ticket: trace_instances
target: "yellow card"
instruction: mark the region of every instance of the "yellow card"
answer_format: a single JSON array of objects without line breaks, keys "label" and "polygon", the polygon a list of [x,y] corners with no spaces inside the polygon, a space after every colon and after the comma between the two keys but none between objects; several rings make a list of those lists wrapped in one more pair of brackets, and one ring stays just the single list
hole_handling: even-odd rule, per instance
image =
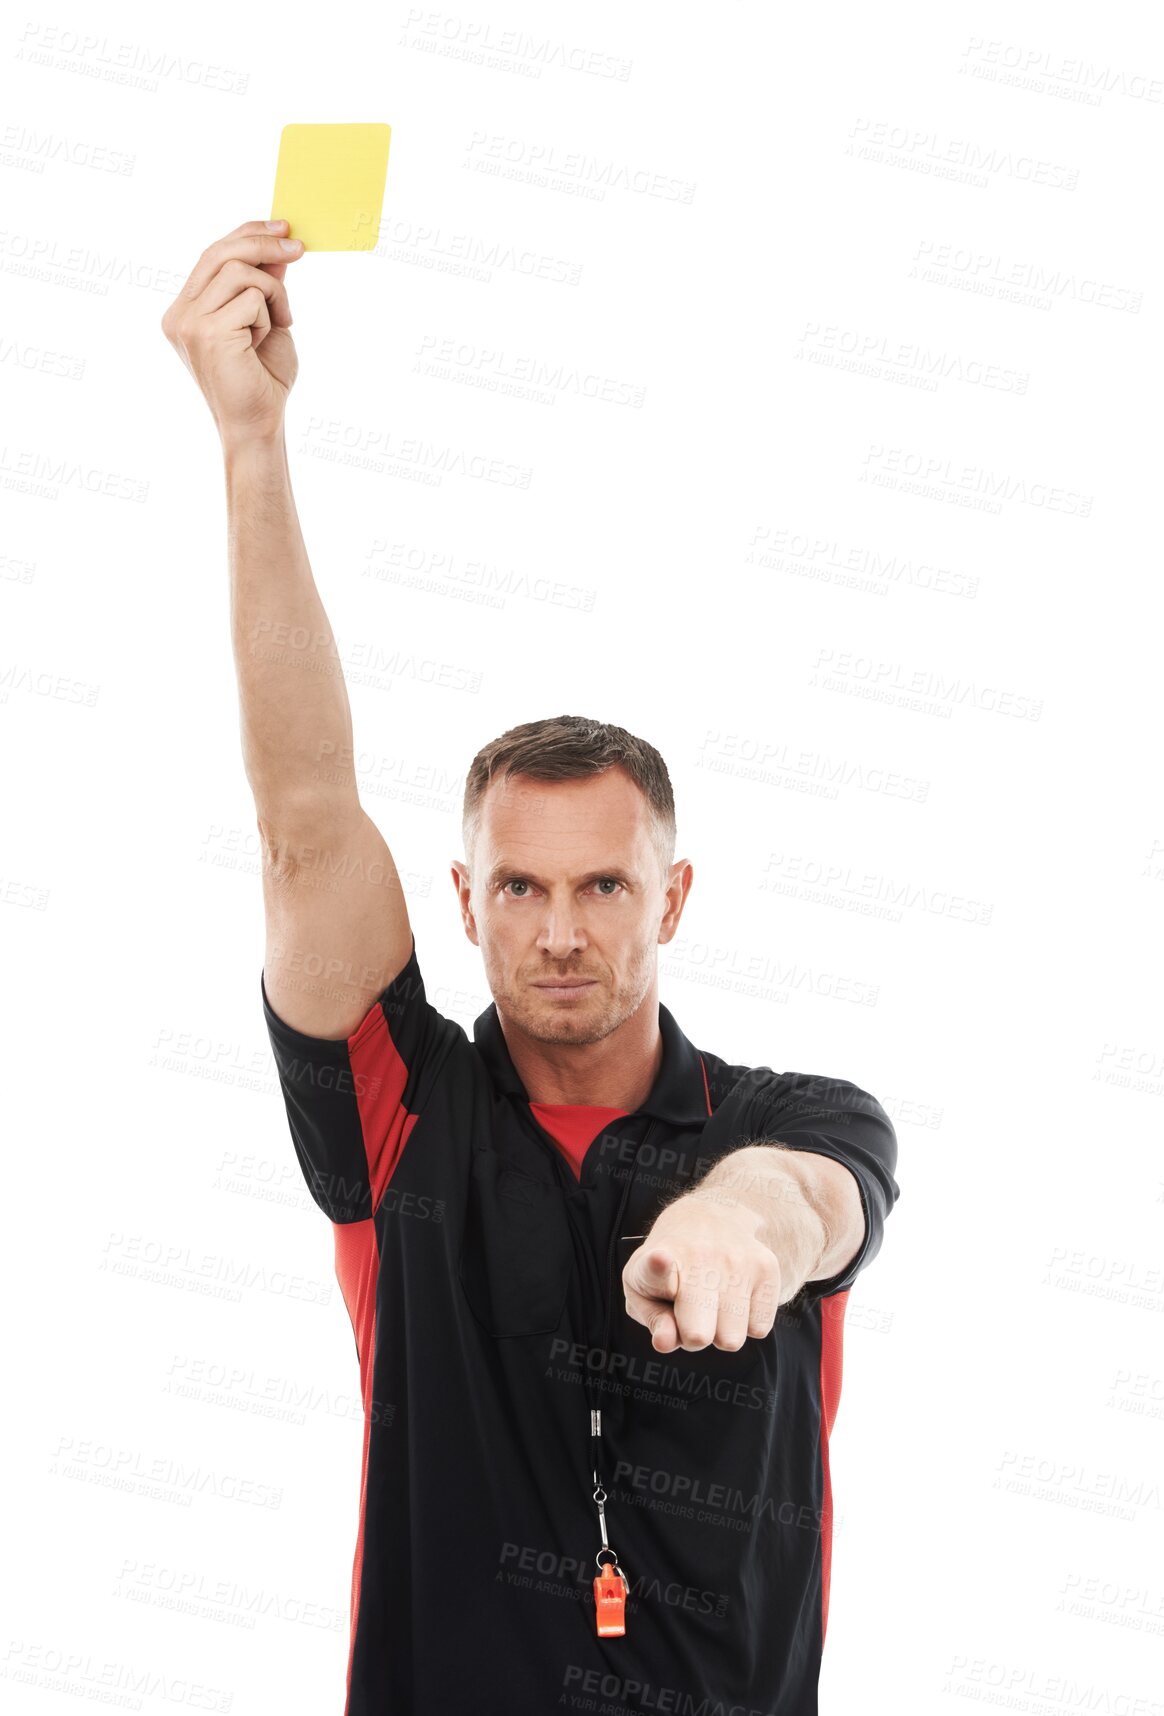
[{"label": "yellow card", "polygon": [[288,124],[282,129],[271,217],[287,219],[290,236],[301,239],[307,252],[318,250],[374,250],[378,239],[391,130],[387,123],[354,123],[346,124]]}]

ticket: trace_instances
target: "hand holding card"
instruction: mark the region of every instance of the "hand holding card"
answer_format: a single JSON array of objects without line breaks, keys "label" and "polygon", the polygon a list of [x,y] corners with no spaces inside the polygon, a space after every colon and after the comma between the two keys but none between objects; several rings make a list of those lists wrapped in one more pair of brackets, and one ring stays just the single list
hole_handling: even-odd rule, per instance
[{"label": "hand holding card", "polygon": [[271,218],[287,219],[290,234],[302,240],[305,250],[375,250],[378,239],[391,130],[387,123],[355,123],[347,124],[287,124],[281,134]]}]

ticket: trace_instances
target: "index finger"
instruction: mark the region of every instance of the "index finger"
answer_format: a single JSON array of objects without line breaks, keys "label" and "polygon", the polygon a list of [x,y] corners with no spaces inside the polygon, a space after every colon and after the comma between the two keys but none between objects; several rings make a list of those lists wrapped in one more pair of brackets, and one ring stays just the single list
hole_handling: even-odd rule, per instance
[{"label": "index finger", "polygon": [[[257,266],[266,265],[269,271],[296,259],[296,253],[290,253],[281,248],[281,238],[289,236],[285,229],[281,232],[268,232],[265,221],[258,220],[244,223],[234,231],[208,246],[193,269],[180,295],[190,300],[198,296],[226,261],[237,258]],[[275,278],[282,279],[282,273]]]},{"label": "index finger", "polygon": [[671,1352],[680,1344],[680,1335],[671,1302],[641,1294],[633,1289],[625,1289],[625,1308],[628,1315],[647,1329],[651,1336],[653,1346],[659,1351]]}]

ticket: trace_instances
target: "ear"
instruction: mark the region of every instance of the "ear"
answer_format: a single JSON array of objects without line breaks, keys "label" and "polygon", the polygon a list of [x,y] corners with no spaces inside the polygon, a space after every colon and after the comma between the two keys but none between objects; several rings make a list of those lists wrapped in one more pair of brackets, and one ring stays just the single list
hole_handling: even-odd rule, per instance
[{"label": "ear", "polygon": [[676,933],[693,877],[693,868],[690,861],[682,860],[672,865],[666,888],[667,908],[660,923],[659,944],[665,944],[671,941]]},{"label": "ear", "polygon": [[451,863],[451,876],[457,896],[467,937],[475,946],[479,946],[476,927],[470,902],[470,880],[468,868],[462,861],[454,859]]}]

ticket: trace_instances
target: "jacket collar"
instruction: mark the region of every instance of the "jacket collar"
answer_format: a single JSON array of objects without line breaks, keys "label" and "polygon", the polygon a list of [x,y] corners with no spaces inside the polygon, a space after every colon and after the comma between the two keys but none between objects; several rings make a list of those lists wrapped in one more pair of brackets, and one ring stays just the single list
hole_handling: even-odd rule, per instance
[{"label": "jacket collar", "polygon": [[[702,1059],[665,1005],[659,1003],[659,1024],[663,1046],[662,1061],[652,1089],[635,1114],[645,1114],[683,1128],[701,1125],[708,1119],[708,1098]],[[483,1060],[498,1093],[516,1095],[528,1103],[528,1096],[511,1058],[494,1002],[473,1021],[474,1045]]]}]

